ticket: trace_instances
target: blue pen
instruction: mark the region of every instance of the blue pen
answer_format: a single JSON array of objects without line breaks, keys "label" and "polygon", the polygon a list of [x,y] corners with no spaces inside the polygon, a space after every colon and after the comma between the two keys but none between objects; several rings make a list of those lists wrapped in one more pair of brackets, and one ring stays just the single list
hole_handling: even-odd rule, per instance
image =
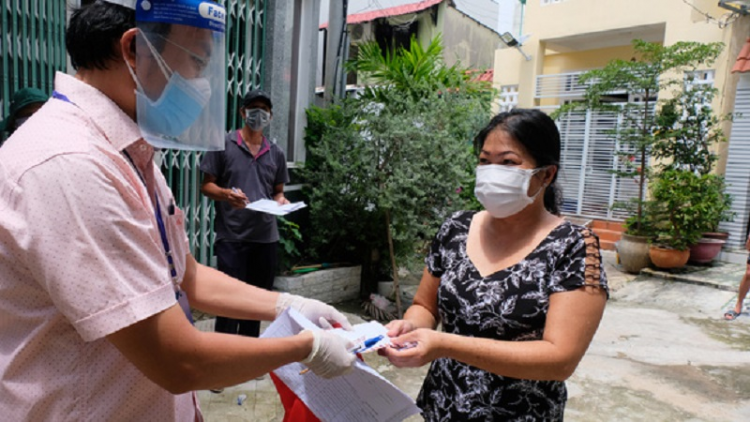
[{"label": "blue pen", "polygon": [[383,339],[383,335],[379,335],[379,336],[365,340],[362,346],[354,351],[354,353],[360,353],[370,348],[376,344],[381,340]]}]

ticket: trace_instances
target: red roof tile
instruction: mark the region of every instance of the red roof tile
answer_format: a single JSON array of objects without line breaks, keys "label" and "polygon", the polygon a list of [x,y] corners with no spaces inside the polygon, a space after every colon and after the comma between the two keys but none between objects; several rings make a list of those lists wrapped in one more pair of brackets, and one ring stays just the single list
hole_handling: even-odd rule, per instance
[{"label": "red roof tile", "polygon": [[488,69],[483,71],[479,70],[474,70],[468,71],[473,75],[471,79],[472,81],[487,82],[493,82],[494,70],[492,69]]},{"label": "red roof tile", "polygon": [[[351,14],[347,16],[347,24],[354,24],[371,21],[383,17],[396,16],[419,12],[442,2],[444,0],[424,0],[410,4],[398,6],[355,14]],[[327,28],[328,22],[320,25],[319,28],[322,29]]]}]

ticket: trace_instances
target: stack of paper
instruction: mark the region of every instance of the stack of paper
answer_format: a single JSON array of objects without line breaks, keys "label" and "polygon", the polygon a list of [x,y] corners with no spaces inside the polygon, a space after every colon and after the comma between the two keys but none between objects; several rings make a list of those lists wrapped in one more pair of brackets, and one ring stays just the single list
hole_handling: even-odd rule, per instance
[{"label": "stack of paper", "polygon": [[247,203],[246,208],[256,211],[282,216],[286,215],[292,212],[306,207],[305,202],[298,202],[281,205],[274,200],[262,199],[248,204]]},{"label": "stack of paper", "polygon": [[[346,375],[331,379],[325,379],[317,376],[313,373],[300,374],[306,367],[299,363],[293,363],[273,371],[305,404],[321,421],[332,422],[399,422],[414,414],[419,413],[419,409],[412,399],[375,371],[364,363],[358,360],[353,371]],[[302,329],[321,330],[317,326],[293,309],[288,309],[277,318],[262,334],[262,338],[290,336],[299,333]],[[369,324],[360,324],[361,327],[355,326],[353,337],[368,337],[383,330]],[[386,336],[384,341],[390,342]]]}]

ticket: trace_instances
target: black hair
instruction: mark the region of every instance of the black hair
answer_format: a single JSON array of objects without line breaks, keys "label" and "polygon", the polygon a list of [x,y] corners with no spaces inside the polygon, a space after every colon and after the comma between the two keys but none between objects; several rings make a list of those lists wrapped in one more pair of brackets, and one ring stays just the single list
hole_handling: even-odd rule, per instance
[{"label": "black hair", "polygon": [[560,134],[555,123],[547,114],[535,109],[527,109],[515,108],[510,111],[500,113],[493,117],[487,126],[481,130],[474,140],[475,151],[479,154],[482,149],[488,135],[496,129],[504,132],[514,139],[521,143],[526,150],[534,159],[539,167],[554,165],[558,170],[544,193],[544,206],[550,212],[556,215],[561,215],[559,210],[562,199],[558,188],[555,184],[559,170],[561,145]]},{"label": "black hair", "polygon": [[120,39],[124,33],[135,26],[135,11],[126,7],[98,0],[91,4],[75,9],[72,13],[66,34],[66,48],[71,59],[72,66],[76,69],[106,69],[110,61],[120,59],[118,52]]}]

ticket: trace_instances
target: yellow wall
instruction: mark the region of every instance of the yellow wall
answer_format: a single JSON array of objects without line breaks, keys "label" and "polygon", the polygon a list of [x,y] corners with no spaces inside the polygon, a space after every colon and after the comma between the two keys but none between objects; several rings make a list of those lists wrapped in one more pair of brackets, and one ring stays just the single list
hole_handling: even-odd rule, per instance
[{"label": "yellow wall", "polygon": [[[659,29],[651,32],[652,40],[670,46],[678,41],[714,42],[721,41],[726,45],[725,51],[711,67],[716,71],[715,85],[722,94],[715,105],[719,110],[731,111],[732,102],[727,100],[736,87],[736,79],[731,76],[730,70],[746,36],[749,17],[740,18],[725,28],[720,28],[716,21],[707,21],[706,17],[681,0],[570,0],[543,6],[540,0],[529,0],[525,10],[524,33],[531,35],[521,48],[533,58],[527,62],[519,52],[511,48],[498,49],[495,54],[495,82],[497,86],[519,84],[519,107],[529,107],[543,105],[534,98],[537,75],[562,73],[587,70],[603,66],[611,58],[628,58],[632,52],[630,45],[633,38],[641,38],[642,28],[649,26]],[[573,48],[604,39],[615,39],[608,47],[594,49],[578,48],[579,51],[557,53],[547,48],[568,37],[577,37]],[[695,7],[716,19],[726,15],[728,11],[718,7],[714,0],[691,0]]]},{"label": "yellow wall", "polygon": [[[523,33],[531,35],[521,48],[532,57],[528,62],[514,48],[503,48],[495,52],[494,82],[496,86],[519,85],[519,107],[554,106],[558,100],[538,100],[534,98],[537,76],[588,70],[601,67],[613,58],[630,58],[633,51],[630,45],[632,38],[642,38],[645,26],[653,29],[647,33],[652,37],[649,41],[672,45],[678,41],[723,42],[726,48],[713,65],[707,66],[715,71],[715,87],[720,91],[712,106],[723,115],[733,112],[735,94],[739,75],[731,73],[731,68],[750,31],[750,16],[739,16],[726,25],[719,25],[718,19],[725,23],[730,12],[717,6],[717,0],[583,0],[569,0],[559,3],[542,6],[540,0],[529,0],[524,12]],[[580,48],[572,52],[554,52],[550,47],[573,37],[577,42],[567,44],[574,48],[605,40],[615,40],[604,48]],[[717,166],[718,173],[723,174],[726,166],[727,142],[715,147],[720,159]],[[726,136],[730,137],[731,123],[725,122],[722,128]],[[668,97],[670,92],[660,92],[660,98]]]},{"label": "yellow wall", "polygon": [[544,63],[543,74],[552,74],[573,72],[590,70],[603,67],[611,59],[617,58],[627,60],[634,56],[634,49],[630,45],[610,48],[592,50],[570,53],[563,53],[548,55],[544,58]]}]

